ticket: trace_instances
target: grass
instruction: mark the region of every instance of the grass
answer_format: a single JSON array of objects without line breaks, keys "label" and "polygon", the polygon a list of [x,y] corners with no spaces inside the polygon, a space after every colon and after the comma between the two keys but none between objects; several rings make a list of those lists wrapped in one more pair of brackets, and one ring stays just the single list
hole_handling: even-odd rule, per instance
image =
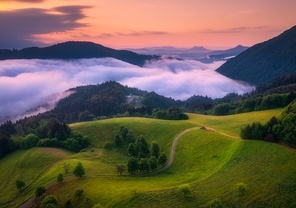
[{"label": "grass", "polygon": [[184,130],[197,125],[193,123],[185,121],[174,121],[160,120],[145,118],[141,118],[134,117],[130,118],[120,118],[103,120],[99,121],[78,123],[71,125],[71,128],[82,133],[90,138],[91,145],[98,148],[102,148],[105,142],[108,141],[113,142],[114,135],[118,132],[121,126],[125,126],[132,130],[136,136],[143,135],[148,142],[150,142],[154,140],[158,142],[161,148],[168,154],[170,150],[172,144],[172,140],[176,135]]},{"label": "grass", "polygon": [[19,179],[23,180],[26,184],[26,188],[31,185],[32,182],[37,179],[40,175],[46,171],[47,167],[52,165],[59,160],[60,160],[72,154],[69,152],[64,150],[52,148],[33,148],[29,150],[19,150],[2,159],[1,158],[0,169],[3,171],[0,171],[0,203],[3,204],[11,200],[19,194],[19,192],[15,185],[15,181]]},{"label": "grass", "polygon": [[244,125],[250,124],[256,121],[257,122],[265,123],[270,120],[272,116],[280,117],[281,114],[283,110],[281,107],[281,109],[277,109],[261,111],[252,112],[232,115],[222,116],[213,116],[197,114],[188,114],[190,118],[190,122],[197,124],[201,126],[206,126],[211,127],[217,130],[228,134],[233,135],[239,136],[241,127],[246,126]]},{"label": "grass", "polygon": [[[61,184],[53,185],[46,194],[55,194],[63,205],[69,199],[78,207],[91,207],[96,204],[106,207],[208,207],[221,204],[227,207],[295,207],[296,183],[296,152],[280,145],[257,141],[246,141],[231,138],[216,132],[197,129],[187,133],[179,140],[173,165],[165,172],[152,176],[137,177],[128,175],[125,171],[122,177],[116,173],[115,165],[126,164],[127,157],[117,150],[105,150],[101,148],[105,141],[111,141],[115,132],[123,125],[129,127],[137,135],[143,135],[149,141],[157,140],[168,156],[174,136],[184,130],[194,126],[206,126],[238,137],[240,127],[254,121],[267,122],[273,115],[279,116],[282,109],[219,117],[189,114],[190,119],[186,121],[168,121],[140,118],[120,118],[74,124],[70,128],[81,132],[89,137],[93,147],[83,152],[75,154],[63,150],[47,148],[35,148],[24,151],[18,151],[2,159],[0,165],[1,170],[5,169],[8,171],[0,173],[1,187],[0,203],[4,203],[14,198],[18,193],[14,184],[15,180],[21,177],[26,183],[32,183],[15,203],[11,203],[10,207],[15,207],[33,194],[36,187],[55,181],[57,176],[62,170],[65,163],[70,164],[72,171],[77,162],[81,162],[85,168],[87,175],[81,178],[71,177],[66,178]],[[188,184],[193,192],[185,198],[178,188],[184,184]],[[79,189],[84,190],[83,196],[79,198],[75,197],[75,192]],[[55,155],[54,150],[60,153]]]}]

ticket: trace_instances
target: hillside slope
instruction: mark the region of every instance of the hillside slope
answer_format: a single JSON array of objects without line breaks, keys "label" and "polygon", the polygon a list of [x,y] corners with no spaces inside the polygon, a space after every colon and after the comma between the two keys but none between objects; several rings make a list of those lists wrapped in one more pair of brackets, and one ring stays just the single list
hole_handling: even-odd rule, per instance
[{"label": "hillside slope", "polygon": [[280,35],[267,41],[258,44],[246,50],[234,58],[229,60],[224,64],[216,70],[218,72],[230,78],[247,82],[253,85],[258,85],[270,82],[274,79],[288,74],[296,72],[296,26],[295,26]]},{"label": "hillside slope", "polygon": [[49,112],[50,114],[54,113],[62,121],[68,123],[73,123],[79,121],[85,121],[102,116],[113,116],[119,114],[124,114],[132,108],[137,108],[138,110],[142,110],[148,114],[151,114],[153,108],[159,108],[166,109],[172,106],[177,106],[181,103],[173,99],[164,97],[153,92],[149,92],[125,86],[113,81],[109,81],[98,85],[81,86],[67,90],[74,93],[69,96],[59,101],[55,109]]},{"label": "hillside slope", "polygon": [[117,50],[110,48],[97,44],[90,42],[80,42],[70,41],[68,42],[61,43],[47,47],[42,48],[34,47],[29,48],[25,48],[21,50],[12,50],[4,49],[0,50],[0,60],[13,59],[71,59],[94,58],[100,58],[111,57],[134,65],[143,66],[147,60],[156,59],[158,58],[158,56],[142,55],[129,51],[125,50]]}]

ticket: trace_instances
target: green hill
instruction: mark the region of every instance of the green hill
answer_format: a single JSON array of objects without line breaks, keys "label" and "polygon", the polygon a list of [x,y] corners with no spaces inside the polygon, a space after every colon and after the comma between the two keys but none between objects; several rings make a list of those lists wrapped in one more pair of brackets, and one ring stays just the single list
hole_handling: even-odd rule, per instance
[{"label": "green hill", "polygon": [[[0,161],[1,172],[0,177],[0,199],[1,207],[17,207],[32,196],[37,186],[47,186],[46,195],[53,194],[58,198],[61,207],[65,207],[65,203],[70,199],[73,207],[123,207],[214,207],[220,205],[227,207],[295,207],[296,181],[296,151],[276,144],[259,141],[247,141],[238,139],[240,127],[254,121],[267,122],[271,116],[280,116],[282,109],[273,110],[219,117],[194,114],[189,114],[189,120],[177,121],[168,121],[140,118],[120,118],[72,124],[72,129],[83,133],[90,138],[91,148],[78,153],[74,153],[54,148],[35,148],[27,150],[20,150],[8,155]],[[192,127],[207,127],[208,131],[200,129],[191,130],[182,136],[177,145],[174,164],[164,172],[155,175],[139,177],[129,175],[125,171],[121,177],[116,171],[115,165],[126,164],[128,157],[120,150],[107,150],[101,148],[104,142],[113,139],[113,135],[122,125],[132,129],[137,136],[142,135],[149,141],[156,140],[166,152],[170,152],[171,145],[175,137],[181,132]],[[74,177],[71,173],[77,162],[81,162],[85,168],[87,174],[81,178]],[[61,184],[54,183],[59,173],[64,173],[64,164],[70,164],[70,170]],[[16,198],[18,192],[14,184],[16,179],[23,179],[26,183],[25,190]],[[186,197],[179,191],[180,185],[189,184],[192,193]],[[82,197],[75,196],[76,190],[83,190]]]},{"label": "green hill", "polygon": [[224,64],[216,70],[218,72],[230,78],[247,82],[253,85],[265,84],[279,77],[290,74],[296,72],[296,26],[295,26],[280,35],[269,40],[255,45],[246,50],[234,58],[229,60]]}]

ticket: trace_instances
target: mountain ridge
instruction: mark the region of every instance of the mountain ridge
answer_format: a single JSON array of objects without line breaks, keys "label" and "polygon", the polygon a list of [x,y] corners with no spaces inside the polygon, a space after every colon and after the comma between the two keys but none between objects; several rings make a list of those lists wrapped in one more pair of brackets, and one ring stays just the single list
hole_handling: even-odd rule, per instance
[{"label": "mountain ridge", "polygon": [[91,42],[83,41],[69,41],[67,42],[59,43],[51,46],[45,47],[33,47],[25,48],[20,50],[12,49],[14,50],[4,49],[0,49],[0,60],[15,59],[70,59],[93,58],[104,58],[109,57],[117,59],[140,67],[144,65],[146,61],[159,58],[159,56],[145,55],[138,54],[134,52],[126,50],[117,50],[110,48],[106,47],[102,45]]},{"label": "mountain ridge", "polygon": [[216,70],[216,71],[232,79],[244,81],[257,86],[263,84],[265,84],[281,76],[287,75],[296,72],[296,26],[294,26],[287,30],[278,36],[263,42],[255,45],[246,50],[234,58],[230,59],[224,64]]}]

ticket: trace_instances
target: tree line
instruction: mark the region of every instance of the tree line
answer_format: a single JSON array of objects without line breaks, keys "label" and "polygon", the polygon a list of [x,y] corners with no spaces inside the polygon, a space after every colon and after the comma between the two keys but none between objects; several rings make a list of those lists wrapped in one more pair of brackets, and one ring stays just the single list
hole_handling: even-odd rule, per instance
[{"label": "tree line", "polygon": [[265,125],[259,122],[255,122],[246,126],[241,129],[241,137],[244,139],[253,139],[266,141],[271,142],[283,142],[294,148],[296,147],[296,100],[289,105],[287,107],[282,114],[281,118],[272,117]]},{"label": "tree line", "polygon": [[79,133],[72,131],[67,124],[59,122],[56,118],[41,119],[38,115],[24,119],[20,120],[15,123],[8,121],[0,125],[0,158],[18,149],[27,149],[38,146],[41,147],[58,147],[68,149],[72,151],[77,152],[89,146],[88,138]]}]

